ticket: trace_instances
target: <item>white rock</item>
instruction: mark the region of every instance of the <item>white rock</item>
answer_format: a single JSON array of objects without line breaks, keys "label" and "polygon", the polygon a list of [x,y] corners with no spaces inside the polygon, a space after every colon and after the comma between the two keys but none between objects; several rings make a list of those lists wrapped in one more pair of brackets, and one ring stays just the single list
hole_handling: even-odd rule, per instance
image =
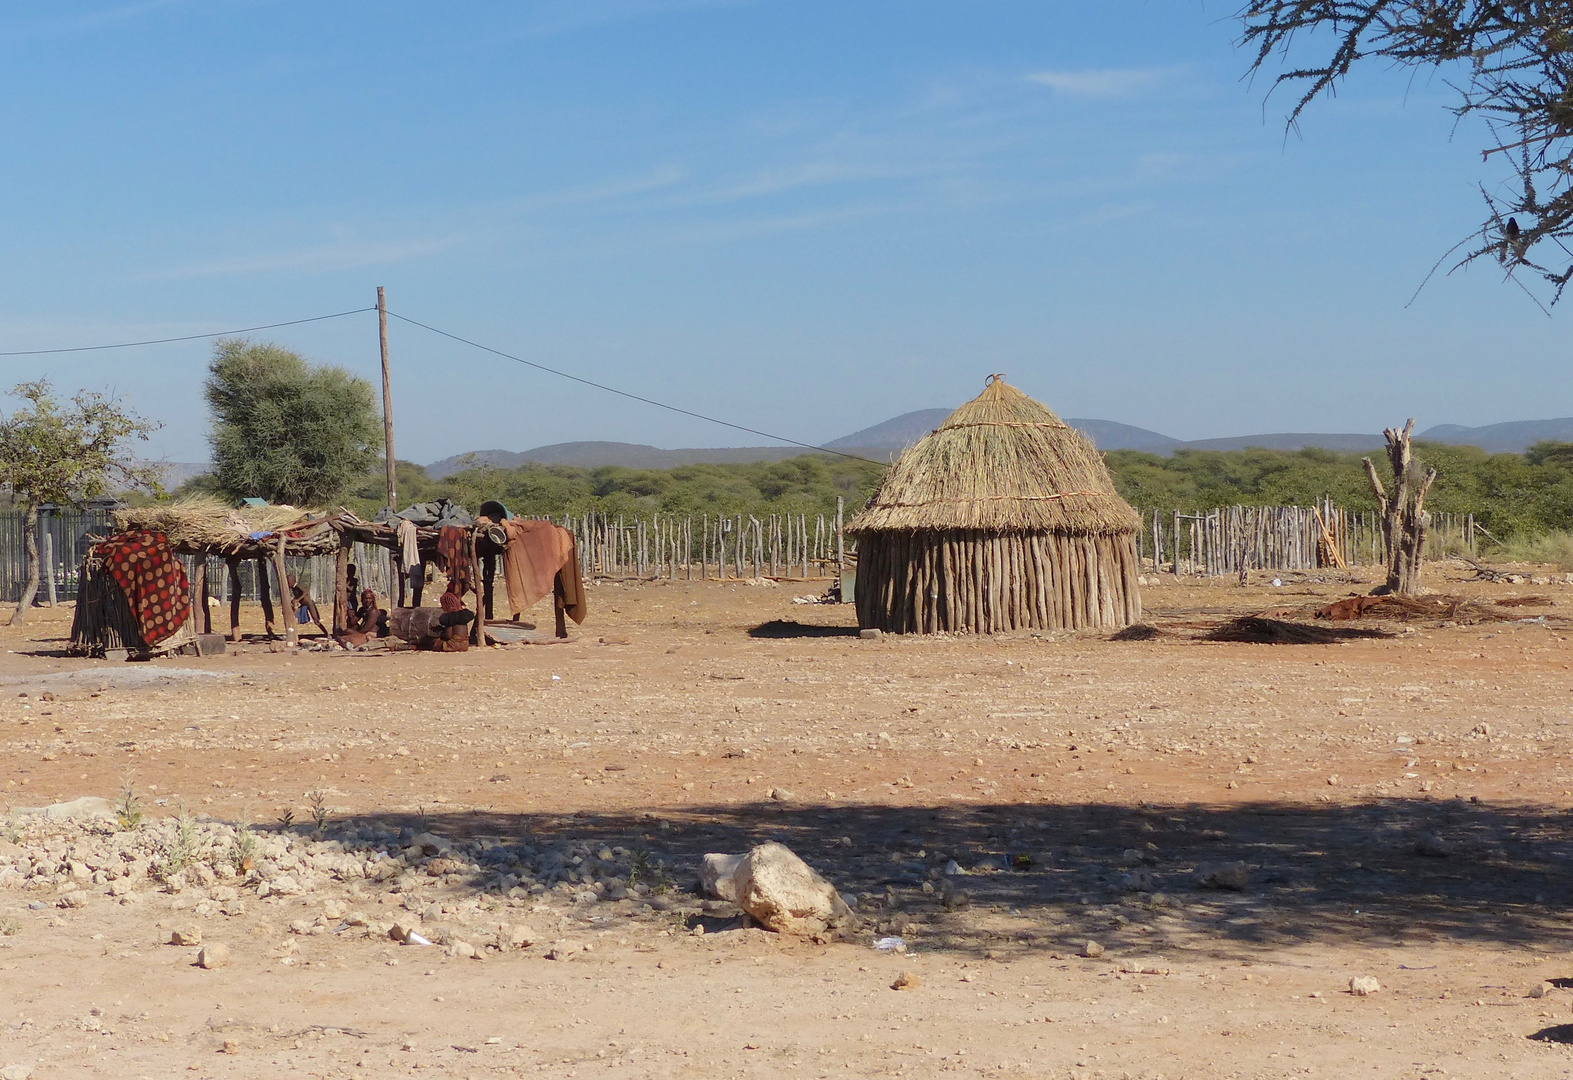
[{"label": "white rock", "polygon": [[735,877],[746,856],[739,854],[707,853],[703,857],[699,870],[699,881],[702,893],[710,897],[736,903],[737,894]]},{"label": "white rock", "polygon": [[108,800],[98,797],[82,797],[71,801],[52,804],[43,807],[25,808],[13,808],[11,813],[15,815],[37,815],[52,819],[80,819],[104,816],[114,817],[114,808]]},{"label": "white rock", "polygon": [[14,1063],[0,1067],[0,1080],[30,1080],[33,1074],[32,1067],[19,1063]]},{"label": "white rock", "polygon": [[204,946],[198,953],[197,962],[198,966],[204,969],[213,969],[227,965],[230,958],[230,951],[228,946],[223,944],[210,944]]},{"label": "white rock", "polygon": [[176,929],[170,935],[169,943],[176,946],[197,946],[202,944],[202,932],[199,927],[189,926]]},{"label": "white rock", "polygon": [[[280,874],[265,882],[268,889],[267,895],[289,896],[300,894],[303,890],[301,885],[296,878],[288,874]],[[259,896],[264,894],[259,891]]]},{"label": "white rock", "polygon": [[833,886],[814,871],[788,848],[778,843],[767,843],[750,850],[735,874],[737,904],[765,928],[777,932],[816,936],[831,928],[851,921],[854,917]]},{"label": "white rock", "polygon": [[497,934],[497,945],[502,950],[528,948],[536,942],[536,936],[534,931],[528,924],[504,924],[499,926]]},{"label": "white rock", "polygon": [[1357,976],[1350,979],[1349,986],[1352,993],[1357,996],[1368,996],[1380,991],[1380,984],[1376,978],[1368,976]]},{"label": "white rock", "polygon": [[1196,883],[1203,887],[1240,891],[1245,889],[1249,882],[1249,869],[1242,860],[1224,863],[1201,863],[1196,866],[1194,874]]}]

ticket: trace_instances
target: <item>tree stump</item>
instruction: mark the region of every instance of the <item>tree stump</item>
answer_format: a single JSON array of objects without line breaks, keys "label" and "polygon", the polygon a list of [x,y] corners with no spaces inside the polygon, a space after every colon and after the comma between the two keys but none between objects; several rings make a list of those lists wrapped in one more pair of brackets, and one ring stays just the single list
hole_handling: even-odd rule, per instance
[{"label": "tree stump", "polygon": [[1390,428],[1384,431],[1389,462],[1393,475],[1393,494],[1389,496],[1371,459],[1362,460],[1378,504],[1384,537],[1388,575],[1386,583],[1374,591],[1375,594],[1414,595],[1419,591],[1419,577],[1425,539],[1429,524],[1429,515],[1424,509],[1425,497],[1439,473],[1433,466],[1418,476],[1412,454],[1411,437],[1415,421],[1410,418],[1402,429]]}]

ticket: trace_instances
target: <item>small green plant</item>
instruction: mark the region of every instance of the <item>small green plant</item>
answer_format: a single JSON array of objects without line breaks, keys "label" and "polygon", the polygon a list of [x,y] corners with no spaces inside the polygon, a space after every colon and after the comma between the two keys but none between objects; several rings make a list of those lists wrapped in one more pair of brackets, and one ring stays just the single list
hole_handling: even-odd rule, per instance
[{"label": "small green plant", "polygon": [[319,835],[325,832],[329,815],[324,793],[319,789],[308,793],[315,830]]},{"label": "small green plant", "polygon": [[231,853],[231,861],[238,873],[246,874],[255,866],[256,852],[256,838],[249,824],[241,823],[237,829]]},{"label": "small green plant", "polygon": [[175,835],[164,844],[163,854],[153,867],[153,874],[157,879],[166,881],[189,866],[197,854],[197,840],[194,820],[182,804],[175,820]]},{"label": "small green plant", "polygon": [[132,778],[128,777],[123,781],[115,811],[117,825],[124,831],[131,831],[138,827],[142,821],[143,817],[140,807],[140,801]]},{"label": "small green plant", "polygon": [[653,870],[648,850],[641,848],[632,853],[630,861],[630,870],[627,881],[627,887],[631,889],[640,882],[650,876]]},{"label": "small green plant", "polygon": [[286,807],[278,820],[280,826],[282,830],[287,831],[292,828],[294,821],[294,808]]}]

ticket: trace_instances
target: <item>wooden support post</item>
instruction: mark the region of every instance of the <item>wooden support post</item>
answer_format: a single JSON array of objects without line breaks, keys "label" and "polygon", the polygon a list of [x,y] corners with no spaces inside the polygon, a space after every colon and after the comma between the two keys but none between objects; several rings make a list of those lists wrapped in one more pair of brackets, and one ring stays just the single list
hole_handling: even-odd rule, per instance
[{"label": "wooden support post", "polygon": [[1173,548],[1174,554],[1173,573],[1176,577],[1182,574],[1180,556],[1180,531],[1181,513],[1176,509],[1173,520]]},{"label": "wooden support post", "polygon": [[350,550],[341,535],[341,542],[335,556],[334,597],[332,619],[333,634],[343,633],[347,629],[349,613],[356,598],[349,597],[347,574]]},{"label": "wooden support post", "polygon": [[55,555],[52,530],[49,519],[51,515],[46,514],[43,519],[42,539],[43,543],[42,558],[42,568],[45,576],[47,603],[50,608],[56,607],[58,603],[55,567]]},{"label": "wooden support post", "polygon": [[387,507],[390,512],[396,511],[396,462],[394,446],[394,430],[391,399],[391,385],[388,352],[387,321],[384,287],[377,286],[377,302],[381,364],[384,431],[385,437],[385,459]]},{"label": "wooden support post", "polygon": [[478,542],[481,531],[478,527],[471,530],[471,568],[473,589],[476,601],[476,617],[474,621],[473,643],[479,646],[485,646],[486,606],[482,599],[482,588],[481,569],[478,551]]},{"label": "wooden support post", "polygon": [[209,593],[207,577],[207,558],[205,554],[198,554],[194,560],[192,584],[192,601],[195,609],[192,613],[193,622],[201,626],[201,633],[212,633],[211,610],[207,602]]},{"label": "wooden support post", "polygon": [[272,600],[272,592],[269,582],[270,575],[269,560],[264,555],[256,558],[256,568],[259,596],[264,616],[265,630],[268,636],[277,636],[275,615]]},{"label": "wooden support post", "polygon": [[284,638],[287,646],[297,645],[297,632],[285,560],[286,537],[281,533],[278,537],[278,543],[274,553],[274,560],[277,577],[281,609],[284,626]]},{"label": "wooden support post", "polygon": [[242,591],[239,558],[233,556],[227,559],[228,581],[230,604],[230,629],[229,640],[237,643],[241,640],[240,623]]}]

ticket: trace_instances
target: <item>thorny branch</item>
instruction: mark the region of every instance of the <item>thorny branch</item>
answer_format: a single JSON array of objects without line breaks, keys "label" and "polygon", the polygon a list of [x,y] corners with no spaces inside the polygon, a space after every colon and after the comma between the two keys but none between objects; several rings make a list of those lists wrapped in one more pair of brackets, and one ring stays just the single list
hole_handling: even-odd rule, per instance
[{"label": "thorny branch", "polygon": [[1573,277],[1573,253],[1563,241],[1573,235],[1573,0],[1250,0],[1238,15],[1244,26],[1243,44],[1253,48],[1252,72],[1287,61],[1298,39],[1331,40],[1331,52],[1323,62],[1291,67],[1278,75],[1274,84],[1295,86],[1300,93],[1286,120],[1291,127],[1317,95],[1334,92],[1358,61],[1380,57],[1401,66],[1457,70],[1458,78],[1448,83],[1460,94],[1455,116],[1482,116],[1495,143],[1482,152],[1484,161],[1501,154],[1516,175],[1499,194],[1482,188],[1487,214],[1479,229],[1468,238],[1454,270],[1485,256],[1499,261],[1511,276],[1519,269],[1533,270],[1551,284],[1554,304]]}]

